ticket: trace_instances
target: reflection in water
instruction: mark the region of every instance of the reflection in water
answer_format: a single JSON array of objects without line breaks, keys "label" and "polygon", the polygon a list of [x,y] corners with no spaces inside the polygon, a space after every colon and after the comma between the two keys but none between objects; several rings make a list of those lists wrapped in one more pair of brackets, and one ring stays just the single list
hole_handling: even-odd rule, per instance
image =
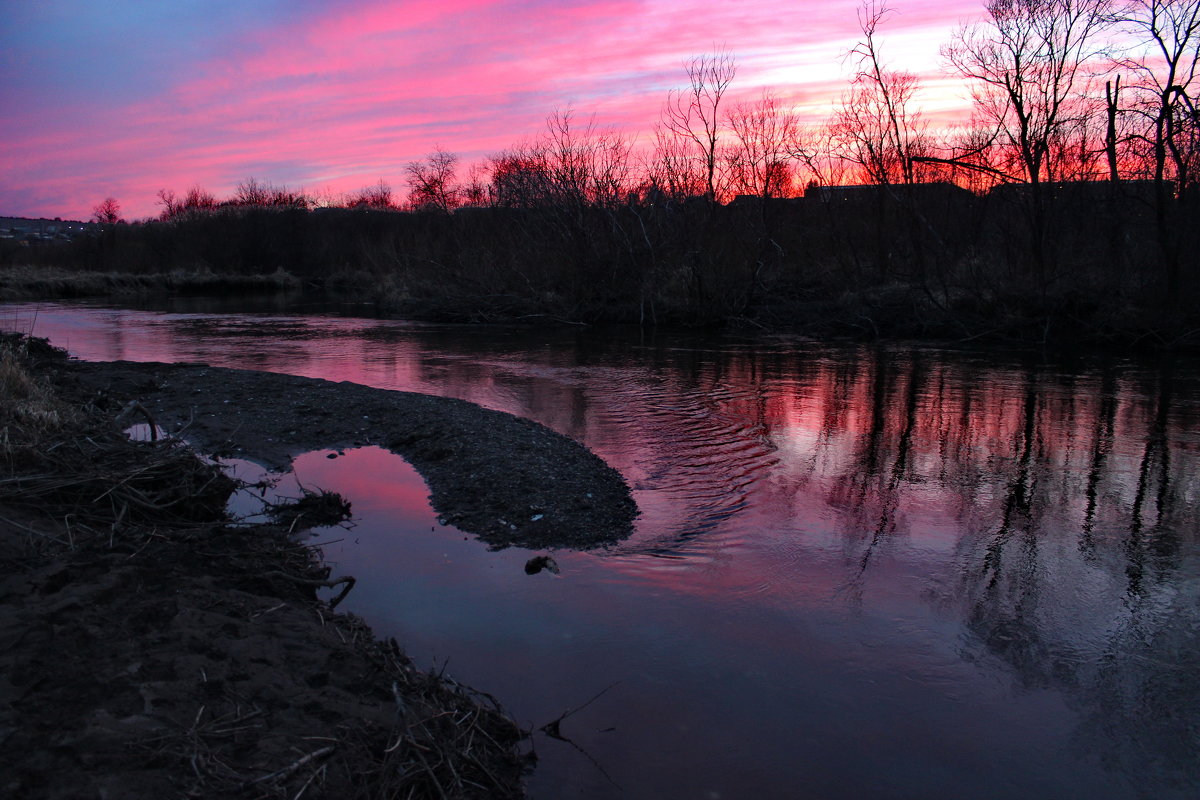
[{"label": "reflection in water", "polygon": [[[606,552],[557,554],[562,576],[524,576],[525,552],[493,553],[432,522],[420,486],[371,453],[301,462],[301,478],[345,491],[362,515],[355,546],[336,551],[347,572],[376,574],[355,600],[357,611],[419,653],[453,660],[461,678],[499,695],[530,722],[548,721],[616,679],[622,684],[576,719],[574,736],[630,796],[997,797],[1187,797],[1200,787],[1200,646],[1200,561],[1196,537],[1200,368],[1182,362],[1156,369],[1117,361],[1062,364],[897,346],[820,346],[799,341],[434,327],[320,316],[258,317],[148,313],[42,306],[35,331],[87,358],[195,361],[272,370],[458,397],[538,420],[591,446],[626,476],[643,511],[635,537]],[[613,796],[607,779],[549,744],[532,786],[535,796]],[[3,327],[27,327],[34,309],[18,306],[0,313]]]}]

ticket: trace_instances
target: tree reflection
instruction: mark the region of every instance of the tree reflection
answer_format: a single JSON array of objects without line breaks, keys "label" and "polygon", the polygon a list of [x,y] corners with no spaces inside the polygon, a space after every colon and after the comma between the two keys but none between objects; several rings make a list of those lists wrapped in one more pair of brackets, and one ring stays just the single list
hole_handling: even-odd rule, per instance
[{"label": "tree reflection", "polygon": [[[913,587],[955,624],[937,632],[989,675],[999,664],[1023,686],[1053,688],[1079,715],[1077,747],[1127,775],[1152,777],[1171,774],[1183,784],[1200,785],[1200,682],[1200,550],[1196,522],[1200,495],[1200,370],[1191,362],[1157,368],[1113,362],[1084,366],[892,346],[831,346],[693,337],[633,337],[441,329],[370,327],[351,321],[299,326],[283,320],[237,325],[209,317],[173,324],[107,325],[104,336],[83,336],[68,326],[52,335],[89,341],[105,357],[188,359],[308,371],[325,377],[457,397],[536,420],[589,445],[630,480],[644,511],[637,537],[603,555],[638,577],[724,605],[735,591],[752,597],[746,637],[767,629],[783,643],[812,605],[834,601],[884,617]],[[669,569],[645,569],[646,555],[673,559]],[[839,634],[855,636],[854,623],[832,613]],[[38,331],[55,330],[52,314],[42,311]]]},{"label": "tree reflection", "polygon": [[[796,471],[800,493],[817,491],[824,505],[836,510],[846,546],[857,545],[838,593],[851,603],[861,604],[872,565],[884,546],[902,537],[920,546],[923,523],[948,515],[957,526],[955,581],[939,600],[960,611],[970,635],[962,651],[970,659],[1001,659],[1025,686],[1062,688],[1084,721],[1079,742],[1126,771],[1152,761],[1183,782],[1200,779],[1200,745],[1193,728],[1200,715],[1200,689],[1192,678],[1200,665],[1200,607],[1196,577],[1199,556],[1195,541],[1196,450],[1188,438],[1195,425],[1195,409],[1170,368],[1146,374],[1109,365],[1077,375],[1032,362],[1008,367],[882,349],[858,351],[849,369],[828,371],[808,393],[824,400],[810,468]],[[778,436],[796,421],[778,413],[771,422]]]},{"label": "tree reflection", "polygon": [[1101,404],[1098,414],[1097,429],[1092,450],[1086,492],[1087,504],[1085,512],[1080,543],[1081,551],[1087,554],[1094,554],[1095,542],[1093,536],[1095,526],[1098,503],[1098,489],[1109,454],[1112,450],[1117,402],[1115,374],[1111,369],[1104,369],[1102,377],[1102,383],[1100,391]]},{"label": "tree reflection", "polygon": [[[1174,529],[1162,525],[1169,498],[1170,452],[1167,443],[1167,427],[1171,397],[1172,379],[1169,371],[1162,374],[1158,390],[1155,415],[1147,437],[1138,472],[1137,488],[1132,508],[1130,531],[1124,547],[1129,561],[1126,571],[1129,580],[1128,589],[1130,595],[1142,594],[1147,554],[1169,568],[1178,550],[1178,537]],[[1153,502],[1153,519],[1147,531],[1147,502]]]},{"label": "tree reflection", "polygon": [[[870,393],[870,422],[866,433],[862,437],[854,462],[858,467],[835,484],[831,502],[848,510],[844,518],[845,529],[852,539],[865,539],[866,543],[857,559],[856,567],[841,590],[861,602],[864,579],[876,550],[898,531],[897,515],[910,461],[910,451],[918,424],[919,403],[923,387],[923,360],[920,353],[914,353],[897,365],[882,349],[874,352]],[[899,410],[889,419],[889,411],[894,408]],[[827,432],[824,437],[827,441],[831,434]]]}]

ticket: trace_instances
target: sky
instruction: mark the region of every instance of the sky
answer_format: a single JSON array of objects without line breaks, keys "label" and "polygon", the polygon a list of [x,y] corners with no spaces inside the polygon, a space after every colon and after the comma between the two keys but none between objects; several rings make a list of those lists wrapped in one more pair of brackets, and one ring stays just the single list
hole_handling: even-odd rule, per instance
[{"label": "sky", "polygon": [[[201,186],[223,198],[247,178],[317,194],[349,192],[384,181],[403,193],[405,165],[440,147],[471,163],[537,134],[552,111],[564,108],[647,141],[668,91],[686,84],[684,62],[723,47],[737,62],[730,99],[752,99],[769,86],[814,123],[826,118],[845,89],[855,65],[845,55],[858,39],[857,0],[558,0],[415,0],[110,0],[103,2],[0,0],[0,215],[86,219],[104,197],[115,197],[130,220],[158,214],[157,192]],[[945,76],[937,52],[960,23],[980,16],[982,0],[892,0],[892,11],[877,36],[886,65],[922,76],[927,116],[966,115],[968,90]]]}]

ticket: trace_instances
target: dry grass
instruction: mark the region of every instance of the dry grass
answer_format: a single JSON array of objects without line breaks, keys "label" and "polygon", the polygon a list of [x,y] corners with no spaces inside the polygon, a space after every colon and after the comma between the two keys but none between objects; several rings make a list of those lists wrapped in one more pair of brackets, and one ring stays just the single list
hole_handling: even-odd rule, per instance
[{"label": "dry grass", "polygon": [[35,378],[24,363],[24,354],[20,352],[21,346],[2,341],[0,345],[0,423],[4,429],[6,437],[11,437],[10,426],[20,426],[28,431],[26,435],[37,432],[45,433],[59,429],[73,419],[74,415],[69,407],[58,399],[45,381]]},{"label": "dry grass", "polygon": [[261,293],[293,291],[301,287],[300,279],[281,269],[269,274],[218,274],[208,270],[178,270],[154,273],[93,272],[47,267],[15,266],[0,270],[0,300],[43,298],[67,298],[133,295],[158,292],[185,294],[211,294],[231,291]]},{"label": "dry grass", "polygon": [[0,343],[0,503],[24,513],[64,522],[69,547],[98,535],[110,540],[113,536],[166,524],[222,522],[225,518],[224,505],[234,483],[215,466],[198,459],[193,451],[176,441],[138,442],[129,439],[111,417],[91,406],[70,404],[58,396],[48,382],[33,371],[38,358],[29,352],[44,347],[44,343],[26,337],[6,336]]},{"label": "dry grass", "polygon": [[[219,587],[282,601],[277,607],[309,603],[314,634],[330,629],[342,644],[308,659],[309,665],[352,664],[349,675],[330,680],[360,698],[393,698],[384,712],[346,718],[318,737],[297,734],[304,743],[278,753],[273,742],[294,735],[249,700],[232,691],[206,699],[196,712],[138,742],[130,756],[193,786],[195,796],[286,798],[323,796],[326,784],[343,787],[336,795],[351,798],[513,798],[521,796],[520,775],[527,764],[519,749],[527,736],[488,695],[471,691],[446,676],[415,669],[393,640],[379,641],[359,618],[332,612],[336,601],[317,601],[315,588],[347,582],[345,577],[331,582],[317,550],[298,543],[290,533],[297,525],[346,517],[350,504],[334,494],[311,494],[289,507],[273,507],[278,522],[253,529],[229,526],[224,504],[235,483],[175,438],[140,443],[125,436],[112,398],[79,394],[68,380],[52,385],[37,374],[48,361],[64,357],[39,340],[0,334],[0,423],[4,424],[0,452],[0,528],[22,537],[20,552],[1,556],[25,567],[49,558],[86,566],[71,573],[80,582],[90,566],[106,576],[114,563],[142,570],[129,586],[191,586],[205,597],[205,609],[219,607],[227,599]],[[162,597],[137,594],[112,601],[138,619],[158,619]],[[291,622],[278,624],[281,637],[298,635]],[[272,754],[268,761],[246,761],[245,752]],[[307,710],[285,718],[307,726]]]},{"label": "dry grass", "polygon": [[0,340],[0,461],[11,470],[20,451],[38,447],[43,439],[57,432],[77,419],[77,415],[71,406],[61,401],[46,382],[35,377],[27,366],[27,340],[15,338]]},{"label": "dry grass", "polygon": [[493,696],[466,687],[441,672],[417,670],[392,638],[380,642],[359,618],[347,615],[338,617],[335,624],[361,648],[372,654],[382,673],[390,678],[396,714],[392,729],[386,735],[387,746],[381,752],[373,739],[347,739],[346,755],[364,779],[361,797],[382,800],[438,798],[484,798],[502,800],[524,796],[513,776],[530,768],[537,758],[530,752],[520,756],[521,742],[527,741],[530,735],[509,718]]}]

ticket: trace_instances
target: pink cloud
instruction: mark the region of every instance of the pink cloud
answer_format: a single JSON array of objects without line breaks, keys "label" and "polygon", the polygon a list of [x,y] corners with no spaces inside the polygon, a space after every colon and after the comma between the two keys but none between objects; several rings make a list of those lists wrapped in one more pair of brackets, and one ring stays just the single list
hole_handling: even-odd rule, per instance
[{"label": "pink cloud", "polygon": [[[785,96],[803,97],[807,108],[829,107],[844,87],[845,68],[839,60],[858,35],[854,2],[821,3],[745,2],[718,4],[688,0],[552,3],[518,3],[495,0],[355,3],[292,18],[277,25],[236,31],[205,58],[181,62],[164,89],[108,108],[104,98],[49,114],[16,112],[3,129],[7,152],[0,166],[0,213],[85,216],[104,195],[117,195],[132,216],[153,215],[156,190],[202,184],[221,195],[249,176],[297,187],[346,191],[384,179],[400,189],[404,164],[439,146],[474,160],[537,132],[548,112],[572,103],[579,113],[632,134],[650,132],[667,91],[684,82],[683,63],[691,56],[722,46],[739,59],[735,97],[753,97],[769,82]],[[976,4],[905,7],[889,19],[881,38],[896,67],[932,64],[929,52],[905,52],[900,45],[928,49]]]}]

